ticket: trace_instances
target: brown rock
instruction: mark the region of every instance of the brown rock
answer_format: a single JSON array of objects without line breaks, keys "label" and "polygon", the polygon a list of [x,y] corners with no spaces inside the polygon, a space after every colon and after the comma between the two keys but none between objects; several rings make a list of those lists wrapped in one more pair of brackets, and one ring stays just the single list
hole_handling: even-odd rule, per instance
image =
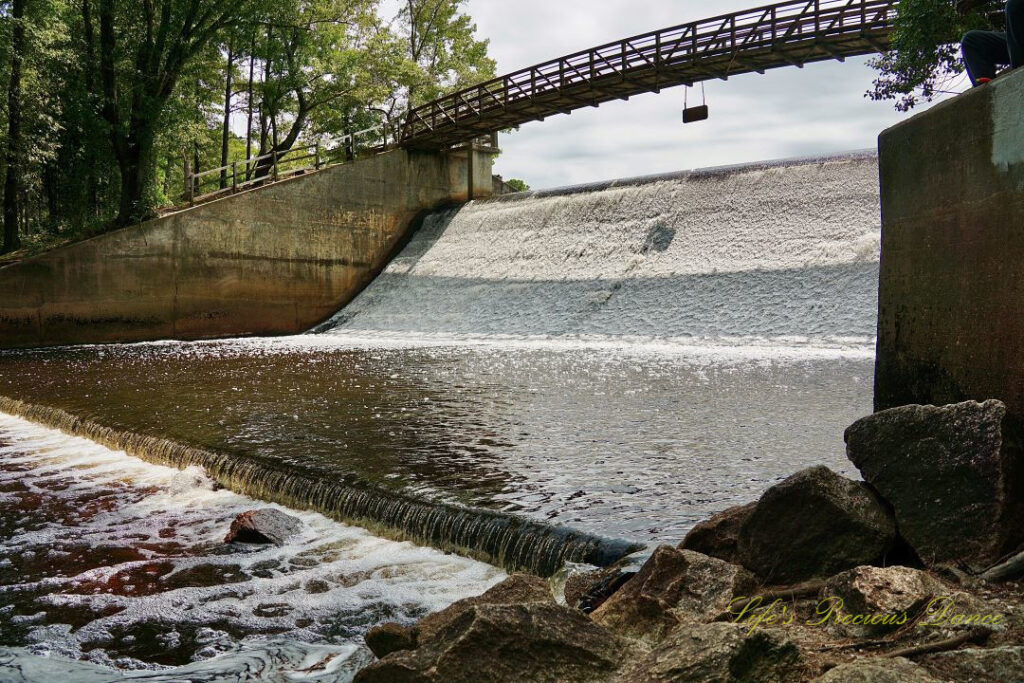
[{"label": "brown rock", "polygon": [[816,577],[826,577],[850,568],[880,561],[893,545],[895,538],[894,520],[883,502],[864,484],[847,479],[819,465],[800,472],[765,491],[741,529],[738,542],[738,555],[742,565],[771,583],[793,583]]},{"label": "brown rock", "polygon": [[365,637],[365,643],[377,658],[382,658],[391,653],[398,651],[416,649],[416,635],[412,629],[395,623],[385,623],[370,630]]},{"label": "brown rock", "polygon": [[759,629],[748,635],[746,629],[732,624],[714,623],[680,627],[653,651],[627,670],[621,679],[622,683],[651,683],[695,681],[714,683],[775,683],[779,681],[802,680],[803,664],[798,648],[779,630]]},{"label": "brown rock", "polygon": [[555,604],[531,603],[511,605],[475,605],[469,607],[415,650],[396,652],[360,671],[355,678],[356,683],[401,683],[407,681],[449,683],[528,681],[559,683],[578,683],[608,680],[630,653],[628,643],[595,624],[577,610]]},{"label": "brown rock", "polygon": [[921,658],[920,664],[937,676],[947,680],[960,681],[970,681],[974,683],[1024,683],[1024,646],[1004,646],[985,649],[971,648],[929,655]]},{"label": "brown rock", "polygon": [[1024,542],[1024,463],[1020,438],[1008,423],[1006,405],[994,400],[983,403],[969,402],[942,407],[926,406],[907,406],[884,411],[858,421],[846,431],[847,454],[866,480],[891,503],[901,535],[927,564],[966,562],[982,570]]},{"label": "brown rock", "polygon": [[299,533],[302,528],[302,522],[297,518],[273,508],[267,508],[240,513],[233,522],[225,539],[226,543],[238,542],[243,543],[284,545],[291,538]]},{"label": "brown rock", "polygon": [[756,506],[757,502],[729,508],[696,525],[685,537],[679,548],[697,552],[733,563],[737,563],[737,545],[741,526],[749,517]]},{"label": "brown rock", "polygon": [[[830,618],[830,627],[848,637],[866,637],[877,636],[894,630],[911,621],[925,609],[932,600],[948,594],[949,590],[943,584],[926,573],[918,570],[899,566],[884,568],[863,566],[842,573],[828,580],[822,592],[819,610],[829,610],[839,618],[850,617],[851,623],[840,623]],[[862,622],[866,618],[869,623],[852,623],[853,619]]]},{"label": "brown rock", "polygon": [[932,677],[926,669],[904,658],[881,658],[877,657],[845,664],[835,667],[819,678],[815,679],[813,683],[937,683],[938,679]]},{"label": "brown rock", "polygon": [[639,572],[647,558],[637,555],[630,555],[608,568],[583,571],[570,572],[566,578],[564,586],[564,595],[566,604],[579,610],[586,614],[590,614],[598,608]]},{"label": "brown rock", "polygon": [[539,577],[523,574],[514,574],[479,596],[458,601],[442,611],[429,615],[420,621],[413,629],[417,642],[422,643],[432,638],[434,634],[454,621],[473,606],[545,603],[554,604],[555,602],[548,583]]},{"label": "brown rock", "polygon": [[728,610],[730,604],[736,597],[752,595],[756,588],[755,577],[740,567],[697,553],[661,545],[638,573],[591,615],[596,622],[624,635],[657,639],[681,623],[711,619]]}]

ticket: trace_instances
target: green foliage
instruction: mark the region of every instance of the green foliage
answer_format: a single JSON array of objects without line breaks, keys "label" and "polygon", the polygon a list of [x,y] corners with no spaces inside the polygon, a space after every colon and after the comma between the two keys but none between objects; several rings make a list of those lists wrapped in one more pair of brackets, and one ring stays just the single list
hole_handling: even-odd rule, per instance
[{"label": "green foliage", "polygon": [[960,17],[950,0],[902,0],[898,5],[891,50],[870,63],[879,73],[868,96],[874,100],[894,100],[898,111],[908,111],[922,100],[930,101],[938,94],[944,91],[952,80],[965,71],[960,56],[960,39],[966,31],[975,28],[991,28],[980,7]]},{"label": "green foliage", "polygon": [[516,192],[525,192],[531,189],[529,185],[524,181],[517,178],[508,179],[505,183]]},{"label": "green foliage", "polygon": [[[410,101],[418,103],[493,76],[494,65],[464,8],[464,0],[404,0],[400,13],[389,22],[380,17],[381,0],[26,0],[27,48],[23,56],[21,95],[23,154],[20,173],[22,192],[21,223],[27,251],[154,215],[160,207],[181,203],[185,188],[185,163],[203,170],[219,168],[228,89],[228,163],[273,150],[281,153],[315,141],[333,148],[345,135],[387,122],[398,123]],[[0,87],[6,92],[11,70],[12,0],[0,0]],[[6,100],[0,106],[0,143],[7,151]]]}]

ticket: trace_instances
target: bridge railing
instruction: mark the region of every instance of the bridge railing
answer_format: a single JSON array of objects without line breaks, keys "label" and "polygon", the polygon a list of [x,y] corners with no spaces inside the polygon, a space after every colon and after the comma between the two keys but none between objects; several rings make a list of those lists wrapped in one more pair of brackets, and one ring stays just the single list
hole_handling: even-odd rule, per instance
[{"label": "bridge railing", "polygon": [[[808,41],[819,41],[824,46],[845,36],[858,36],[870,41],[870,32],[891,28],[898,0],[792,0],[711,18],[643,34],[572,54],[511,73],[457,92],[415,109],[409,113],[402,134],[404,143],[443,127],[459,127],[511,106],[554,96],[572,100],[572,93],[590,85],[627,78],[635,72],[660,72],[687,64],[710,63],[714,60],[731,59],[720,72],[709,71],[704,78],[723,78],[734,73],[762,70],[758,65],[747,63],[750,54],[760,49],[773,51],[783,47]],[[579,98],[581,107],[590,104],[584,96]],[[885,45],[877,44],[874,49],[883,50]]]},{"label": "bridge railing", "polygon": [[194,173],[186,165],[183,200],[190,205],[292,177],[342,163],[354,161],[360,149],[369,148],[380,152],[397,142],[398,132],[393,125],[387,123],[355,132],[338,139],[337,144],[326,148],[319,143],[297,146],[283,152],[273,152]]}]

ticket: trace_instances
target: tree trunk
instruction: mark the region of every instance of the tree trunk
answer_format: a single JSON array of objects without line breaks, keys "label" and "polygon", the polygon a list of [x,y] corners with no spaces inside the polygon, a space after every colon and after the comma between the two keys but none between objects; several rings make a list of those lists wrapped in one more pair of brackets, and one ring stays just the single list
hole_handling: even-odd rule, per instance
[{"label": "tree trunk", "polygon": [[[246,156],[247,161],[252,158],[253,117],[254,109],[253,105],[254,97],[254,75],[255,53],[255,35],[254,33],[251,45],[250,52],[248,84],[247,117]],[[251,173],[247,162],[246,168],[246,180],[248,180]]]},{"label": "tree trunk", "polygon": [[[228,45],[227,64],[225,83],[225,91],[221,154],[221,167],[227,167],[228,162],[230,134],[230,123],[233,69],[235,56],[232,43],[229,39]],[[228,184],[228,177],[226,168],[223,168],[220,174],[220,189],[226,189]]]},{"label": "tree trunk", "polygon": [[11,68],[8,92],[8,143],[6,159],[6,175],[4,187],[3,211],[4,215],[4,240],[0,253],[8,253],[21,247],[18,229],[20,182],[23,171],[21,164],[21,88],[22,60],[25,44],[24,12],[26,0],[14,0],[13,7],[14,26],[13,30]]},{"label": "tree trunk", "polygon": [[151,214],[147,199],[150,194],[154,180],[153,173],[155,135],[149,128],[143,127],[124,142],[122,153],[117,156],[121,178],[121,191],[119,213],[117,221],[119,225],[129,225],[149,219]]}]

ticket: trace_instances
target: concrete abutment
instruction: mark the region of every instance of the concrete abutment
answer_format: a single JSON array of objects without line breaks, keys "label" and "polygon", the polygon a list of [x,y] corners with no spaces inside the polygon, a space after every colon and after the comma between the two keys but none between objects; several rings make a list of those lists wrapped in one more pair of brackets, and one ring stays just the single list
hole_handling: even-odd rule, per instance
[{"label": "concrete abutment", "polygon": [[0,348],[176,339],[184,340],[300,333],[325,320],[348,302],[378,274],[424,212],[491,194],[492,148],[472,148],[443,153],[408,150],[393,151],[232,196],[65,247],[0,268]]}]

